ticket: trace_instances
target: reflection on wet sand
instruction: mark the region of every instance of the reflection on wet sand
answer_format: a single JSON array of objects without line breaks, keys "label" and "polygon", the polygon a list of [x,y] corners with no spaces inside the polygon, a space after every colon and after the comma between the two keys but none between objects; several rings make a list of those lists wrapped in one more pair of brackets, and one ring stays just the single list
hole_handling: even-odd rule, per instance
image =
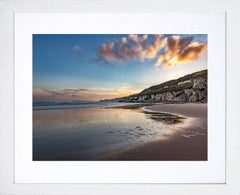
[{"label": "reflection on wet sand", "polygon": [[114,151],[122,150],[123,148],[130,147],[140,144],[162,139],[168,139],[185,125],[187,125],[190,119],[171,114],[164,113],[148,112],[143,111],[141,108],[133,109],[109,108],[82,108],[78,109],[44,110],[37,110],[33,111],[33,160],[94,160],[109,150]]},{"label": "reflection on wet sand", "polygon": [[[161,123],[165,120],[164,124],[168,124],[163,132],[156,141],[152,141],[126,148],[122,150],[118,151],[110,151],[106,152],[101,156],[97,159],[101,160],[134,161],[152,161],[150,160],[157,161],[155,160],[162,161],[200,161],[204,161],[208,160],[207,139],[207,103],[188,103],[186,104],[159,104],[142,108],[144,111],[149,112],[149,117],[153,120],[157,118],[157,122],[160,118]],[[174,116],[169,117],[161,116],[161,113],[174,113]],[[186,119],[180,119],[181,122],[175,122],[179,120],[175,115],[181,115]],[[171,125],[172,121],[174,123],[175,124]]]},{"label": "reflection on wet sand", "polygon": [[148,118],[150,118],[150,119],[165,123],[166,124],[172,124],[183,123],[183,119],[186,119],[183,117],[179,117],[181,116],[165,113],[149,112],[144,112],[147,116],[148,114]]}]

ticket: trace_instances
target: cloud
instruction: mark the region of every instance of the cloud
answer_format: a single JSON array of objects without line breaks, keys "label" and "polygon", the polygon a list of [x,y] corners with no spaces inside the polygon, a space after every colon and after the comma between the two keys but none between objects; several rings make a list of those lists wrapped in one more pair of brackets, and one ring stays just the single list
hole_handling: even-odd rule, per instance
[{"label": "cloud", "polygon": [[109,42],[111,43],[104,44],[99,48],[97,52],[98,52],[98,53],[102,58],[105,62],[107,62],[112,61],[116,59],[115,54],[113,52],[114,42]]},{"label": "cloud", "polygon": [[131,94],[140,92],[140,90],[133,89],[125,85],[123,85],[116,88],[90,88],[84,89],[86,88],[80,89],[73,88],[55,89],[36,89],[38,88],[33,89],[33,102],[51,101],[55,101],[66,102],[64,101],[71,102],[98,101],[102,99],[109,99],[126,96]]},{"label": "cloud", "polygon": [[73,47],[72,46],[72,50],[78,51],[82,52],[83,50],[77,45]]},{"label": "cloud", "polygon": [[166,39],[161,40],[162,35],[158,34],[157,35],[153,35],[155,39],[154,40],[151,45],[148,46],[145,50],[140,53],[140,61],[144,61],[145,58],[150,59],[154,59],[157,55],[160,50],[160,49],[164,47],[166,43]]},{"label": "cloud", "polygon": [[193,43],[187,46],[186,49],[181,52],[178,56],[177,61],[179,62],[188,61],[192,61],[198,59],[200,54],[204,52],[207,48],[207,44],[206,43],[202,44],[201,44],[197,42],[196,42],[194,43]]},{"label": "cloud", "polygon": [[128,62],[132,60],[136,60],[141,51],[146,47],[148,35],[146,35],[140,36],[131,34],[127,36],[129,37],[122,37],[120,41],[104,43],[101,47],[98,48],[97,53],[99,57],[98,59],[101,59],[106,63],[112,62],[113,64],[121,62]]},{"label": "cloud", "polygon": [[71,58],[73,58],[79,61],[81,61],[83,56],[84,56],[84,52],[82,48],[78,45],[76,45],[70,48],[65,49],[67,50],[63,50],[64,54],[65,55]]},{"label": "cloud", "polygon": [[168,37],[166,46],[165,51],[161,56],[160,54],[154,66],[157,67],[161,65],[165,67],[171,67],[175,65],[176,64],[186,63],[192,61],[197,60],[201,54],[207,50],[207,43],[203,43],[195,42],[191,43],[193,39],[193,37],[187,37],[181,38],[178,36],[173,36],[169,38]]},{"label": "cloud", "polygon": [[120,42],[118,43],[117,43],[119,48],[120,48],[126,44],[127,42],[127,38],[126,37],[122,37]]},{"label": "cloud", "polygon": [[76,97],[82,93],[84,93],[88,90],[86,89],[80,89],[68,88],[66,89],[58,89],[60,90],[54,89],[33,89],[33,100],[36,101],[63,101],[72,100],[76,99],[73,97]]},{"label": "cloud", "polygon": [[114,66],[120,63],[124,62],[128,62],[132,60],[138,60],[142,62],[146,59],[151,60],[156,60],[155,65],[153,66],[157,67],[161,65],[165,67],[171,67],[177,64],[186,63],[192,61],[197,60],[201,54],[207,50],[207,43],[193,42],[193,36],[186,37],[180,38],[180,36],[176,36],[166,37],[160,34],[156,34],[152,35],[153,39],[149,46],[147,41],[149,37],[148,35],[142,35],[130,34],[126,37],[122,37],[119,41],[104,43],[97,51],[98,57],[93,61],[98,62],[102,60],[106,63]]},{"label": "cloud", "polygon": [[133,42],[138,43],[139,39],[138,40],[138,35],[130,34],[129,33],[128,38],[129,40]]}]

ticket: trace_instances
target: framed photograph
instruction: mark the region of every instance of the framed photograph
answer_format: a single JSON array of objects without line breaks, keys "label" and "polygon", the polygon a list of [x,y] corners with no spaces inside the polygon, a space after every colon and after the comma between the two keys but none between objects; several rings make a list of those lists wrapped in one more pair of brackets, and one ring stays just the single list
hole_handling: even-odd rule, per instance
[{"label": "framed photograph", "polygon": [[181,13],[137,14],[123,13],[119,14],[69,13],[15,13],[15,183],[225,183],[225,13]]}]

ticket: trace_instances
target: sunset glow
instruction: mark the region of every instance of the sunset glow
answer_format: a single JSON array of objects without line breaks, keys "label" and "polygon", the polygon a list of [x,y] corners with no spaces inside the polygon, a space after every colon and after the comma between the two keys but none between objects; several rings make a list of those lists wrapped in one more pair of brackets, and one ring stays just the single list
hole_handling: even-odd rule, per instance
[{"label": "sunset glow", "polygon": [[129,34],[113,35],[33,35],[33,99],[35,102],[48,101],[69,101],[73,102],[98,101],[104,99],[109,99],[116,98],[138,93],[147,87],[197,71],[207,69],[207,35],[190,35],[178,34],[174,35],[166,34]]}]

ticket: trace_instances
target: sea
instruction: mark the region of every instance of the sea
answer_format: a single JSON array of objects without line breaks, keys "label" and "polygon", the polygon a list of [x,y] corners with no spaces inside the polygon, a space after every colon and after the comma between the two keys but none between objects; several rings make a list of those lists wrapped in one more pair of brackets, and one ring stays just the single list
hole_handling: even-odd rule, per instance
[{"label": "sea", "polygon": [[94,108],[101,107],[118,106],[132,104],[140,104],[138,103],[118,102],[116,101],[99,101],[97,102],[33,102],[33,110],[43,110],[60,109],[65,109],[82,108]]}]

